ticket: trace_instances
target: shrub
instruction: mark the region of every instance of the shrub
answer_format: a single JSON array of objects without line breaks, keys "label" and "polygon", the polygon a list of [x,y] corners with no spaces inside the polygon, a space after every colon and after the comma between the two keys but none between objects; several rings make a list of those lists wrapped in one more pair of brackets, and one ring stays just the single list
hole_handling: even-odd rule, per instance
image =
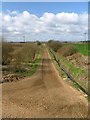
[{"label": "shrub", "polygon": [[32,65],[27,63],[34,62],[36,59],[37,52],[39,52],[39,48],[42,48],[35,43],[24,43],[22,46],[22,43],[18,43],[10,44],[12,43],[3,42],[2,49],[3,56],[2,54],[2,56],[3,66],[4,64],[3,69],[3,73],[15,73],[19,74],[18,73],[22,74],[28,72],[31,68],[32,67],[29,65]]},{"label": "shrub", "polygon": [[0,38],[0,66],[2,63],[2,43]]},{"label": "shrub", "polygon": [[57,41],[49,40],[51,41],[47,41],[49,42],[47,43],[50,48],[53,48],[51,49],[55,51],[55,52],[59,51],[57,50],[60,49],[62,46],[61,42]]},{"label": "shrub", "polygon": [[16,52],[14,56],[15,62],[17,65],[24,63],[28,63],[36,58],[35,57],[35,56],[38,50],[38,46],[35,44],[27,44],[21,48],[17,51]]},{"label": "shrub", "polygon": [[68,56],[75,54],[77,51],[78,50],[74,47],[76,46],[70,45],[66,46],[64,46],[60,49],[58,51],[59,54],[65,56],[65,57]]},{"label": "shrub", "polygon": [[39,41],[37,41],[37,45],[41,45],[41,42]]},{"label": "shrub", "polygon": [[7,65],[11,63],[9,62],[11,62],[13,57],[12,54],[11,54],[14,49],[13,48],[11,44],[6,42],[2,42],[2,63],[3,65]]}]

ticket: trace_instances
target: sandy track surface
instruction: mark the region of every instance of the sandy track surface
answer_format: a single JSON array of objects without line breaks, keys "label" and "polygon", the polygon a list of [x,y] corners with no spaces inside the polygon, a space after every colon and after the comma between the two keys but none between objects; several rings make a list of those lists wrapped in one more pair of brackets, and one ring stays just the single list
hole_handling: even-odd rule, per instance
[{"label": "sandy track surface", "polygon": [[48,118],[57,118],[55,117],[64,118],[70,118],[74,117],[78,118],[83,117],[87,117],[88,109],[88,102],[81,93],[74,88],[69,85],[63,81],[61,77],[59,76],[58,72],[54,66],[50,57],[48,50],[45,50],[43,57],[42,62],[37,72],[31,77],[26,78],[20,81],[9,83],[5,83],[2,85],[3,99],[2,98],[3,104],[3,118],[7,118],[5,117],[12,118]]}]

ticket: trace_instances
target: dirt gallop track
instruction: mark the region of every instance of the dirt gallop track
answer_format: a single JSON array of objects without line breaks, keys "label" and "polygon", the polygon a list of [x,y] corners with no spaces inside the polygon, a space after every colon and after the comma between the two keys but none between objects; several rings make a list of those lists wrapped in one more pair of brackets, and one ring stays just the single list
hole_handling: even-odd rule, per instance
[{"label": "dirt gallop track", "polygon": [[3,95],[3,117],[9,117],[15,118],[13,117],[23,118],[40,117],[48,118],[50,117],[69,118],[75,117],[78,118],[83,117],[87,117],[88,106],[86,98],[78,91],[73,88],[62,80],[53,64],[47,49],[46,49],[43,56],[42,62],[37,72],[31,77],[26,78],[23,80],[16,82],[8,83],[4,83],[2,87]]}]

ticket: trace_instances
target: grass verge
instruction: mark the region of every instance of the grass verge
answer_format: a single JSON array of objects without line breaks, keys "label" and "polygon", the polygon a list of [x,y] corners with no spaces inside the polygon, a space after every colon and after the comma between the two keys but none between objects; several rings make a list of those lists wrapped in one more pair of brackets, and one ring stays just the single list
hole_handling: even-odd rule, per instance
[{"label": "grass verge", "polygon": [[[69,79],[65,72],[58,66],[58,63],[54,60],[54,58],[51,52],[49,52],[51,57],[56,68],[58,70],[61,77],[63,78],[63,80],[64,80],[77,89],[77,90],[82,91],[84,93],[80,88],[79,86],[80,84],[79,83],[77,84],[77,82],[76,81],[75,82],[71,80],[70,78]],[[68,66],[70,66],[72,68],[72,73],[73,73],[73,71],[76,73],[77,72],[77,68],[74,67],[72,68],[72,65],[70,63],[68,63]],[[79,71],[80,71],[79,74],[81,73],[81,74],[83,74],[81,69]],[[85,97],[88,98],[87,95],[85,94]],[[57,56],[58,59],[59,57]],[[65,61],[62,60],[63,62]],[[69,62],[69,61],[68,61]],[[67,62],[66,62],[67,63]],[[65,67],[65,66],[64,66]],[[83,71],[84,72],[84,71]],[[79,85],[78,84],[79,84]]]},{"label": "grass verge", "polygon": [[71,73],[75,78],[81,76],[84,72],[84,70],[78,67],[77,67],[68,61],[65,57],[61,56],[60,55],[59,59],[61,63],[66,67],[64,68],[67,68],[70,73],[71,71]]},{"label": "grass verge", "polygon": [[30,76],[34,74],[39,66],[40,63],[42,58],[43,52],[44,50],[42,46],[39,51],[36,56],[36,57],[34,61],[30,63],[28,63],[27,62],[26,67],[29,69],[21,72],[19,70],[18,74],[20,74],[25,77],[28,76]]}]

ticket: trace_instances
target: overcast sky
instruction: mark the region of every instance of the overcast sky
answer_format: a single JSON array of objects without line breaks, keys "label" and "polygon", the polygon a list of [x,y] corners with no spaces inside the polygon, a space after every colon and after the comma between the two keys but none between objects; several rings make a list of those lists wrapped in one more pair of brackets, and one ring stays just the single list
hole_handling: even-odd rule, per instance
[{"label": "overcast sky", "polygon": [[43,3],[37,2],[32,3],[28,2],[21,3],[13,2],[4,2],[2,5],[2,14],[0,11],[0,19],[3,13],[2,21],[2,27],[3,35],[7,40],[12,41],[23,41],[24,39],[24,35],[26,41],[39,40],[46,40],[53,39],[63,41],[78,41],[85,40],[85,36],[84,33],[88,31],[88,3],[86,2],[80,2],[82,3],[76,2],[71,2],[73,3],[67,2],[61,2],[56,3],[50,2],[41,2]]}]

